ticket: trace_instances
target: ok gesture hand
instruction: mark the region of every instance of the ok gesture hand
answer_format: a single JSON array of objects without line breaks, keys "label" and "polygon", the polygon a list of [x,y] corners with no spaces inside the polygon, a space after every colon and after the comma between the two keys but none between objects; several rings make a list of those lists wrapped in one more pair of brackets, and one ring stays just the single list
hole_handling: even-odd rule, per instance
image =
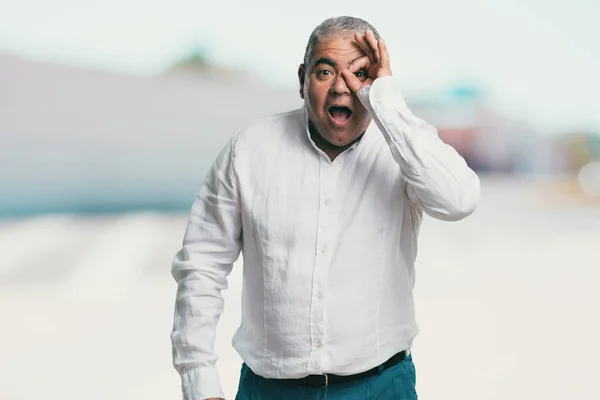
[{"label": "ok gesture hand", "polygon": [[[354,35],[354,39],[367,55],[357,59],[346,69],[342,73],[347,85],[355,94],[364,87],[372,84],[374,80],[378,78],[392,75],[387,47],[383,39],[377,40],[372,30],[366,29],[364,36],[357,32]],[[359,77],[360,73],[364,74]]]}]

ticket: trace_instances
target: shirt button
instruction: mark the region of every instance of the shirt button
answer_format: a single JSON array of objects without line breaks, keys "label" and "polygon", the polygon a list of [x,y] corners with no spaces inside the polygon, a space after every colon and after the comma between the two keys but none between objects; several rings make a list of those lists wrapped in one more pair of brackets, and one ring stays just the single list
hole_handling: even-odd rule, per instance
[{"label": "shirt button", "polygon": [[317,340],[316,345],[317,347],[321,347],[322,343],[320,340]]},{"label": "shirt button", "polygon": [[326,205],[326,206],[330,204],[331,200],[328,198],[327,197],[324,201],[324,205]]},{"label": "shirt button", "polygon": [[327,250],[327,244],[326,246],[325,244],[321,246],[321,251],[320,249],[321,254],[324,254]]},{"label": "shirt button", "polygon": [[323,296],[322,292],[318,292],[317,296],[320,300]]}]

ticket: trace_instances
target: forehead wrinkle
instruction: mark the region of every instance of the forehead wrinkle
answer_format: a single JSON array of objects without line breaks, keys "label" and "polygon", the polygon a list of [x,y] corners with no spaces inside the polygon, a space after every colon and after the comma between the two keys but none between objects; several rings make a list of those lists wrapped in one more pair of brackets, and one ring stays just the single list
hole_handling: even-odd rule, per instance
[{"label": "forehead wrinkle", "polygon": [[[315,59],[317,55],[323,52],[330,51],[334,52],[339,53],[343,56],[351,54],[353,51],[357,51],[362,54],[366,54],[362,47],[356,41],[352,36],[348,36],[336,37],[334,37],[323,39],[318,43],[316,45],[314,50]],[[351,47],[354,49],[348,49],[346,53],[342,53],[348,48],[346,47]]]},{"label": "forehead wrinkle", "polygon": [[318,48],[317,54],[324,52],[332,52],[337,53],[343,56],[344,56],[357,52],[364,54],[366,54],[362,48],[355,42],[353,42],[352,45],[353,49],[346,49],[340,46],[331,45],[327,47],[322,48]]},{"label": "forehead wrinkle", "polygon": [[315,54],[313,63],[313,67],[317,65],[319,60],[326,59],[330,59],[338,64],[334,57],[327,55],[328,52],[335,53],[339,57],[345,57],[353,54],[354,53],[358,53],[357,57],[352,59],[348,62],[348,66],[352,64],[355,61],[366,55],[364,51],[358,44],[354,43],[356,48],[352,50],[346,52],[342,52],[342,50],[334,47],[330,47],[321,49]]}]

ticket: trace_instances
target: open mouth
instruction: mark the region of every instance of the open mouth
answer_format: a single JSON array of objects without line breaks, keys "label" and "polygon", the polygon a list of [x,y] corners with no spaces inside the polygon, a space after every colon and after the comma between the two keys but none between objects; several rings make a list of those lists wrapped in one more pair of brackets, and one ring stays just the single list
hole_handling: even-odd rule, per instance
[{"label": "open mouth", "polygon": [[331,117],[336,124],[341,125],[345,124],[352,115],[352,111],[348,107],[342,106],[333,106],[329,108],[329,113]]}]

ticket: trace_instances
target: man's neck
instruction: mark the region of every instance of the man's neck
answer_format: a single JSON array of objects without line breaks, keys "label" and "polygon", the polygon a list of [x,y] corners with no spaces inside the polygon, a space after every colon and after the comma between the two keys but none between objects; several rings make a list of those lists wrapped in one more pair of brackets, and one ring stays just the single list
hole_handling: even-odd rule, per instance
[{"label": "man's neck", "polygon": [[313,141],[317,147],[325,153],[330,159],[332,162],[340,154],[349,148],[361,139],[364,134],[364,132],[356,138],[351,142],[343,146],[338,146],[334,145],[329,142],[319,133],[310,120],[309,121],[309,130],[310,136]]}]

